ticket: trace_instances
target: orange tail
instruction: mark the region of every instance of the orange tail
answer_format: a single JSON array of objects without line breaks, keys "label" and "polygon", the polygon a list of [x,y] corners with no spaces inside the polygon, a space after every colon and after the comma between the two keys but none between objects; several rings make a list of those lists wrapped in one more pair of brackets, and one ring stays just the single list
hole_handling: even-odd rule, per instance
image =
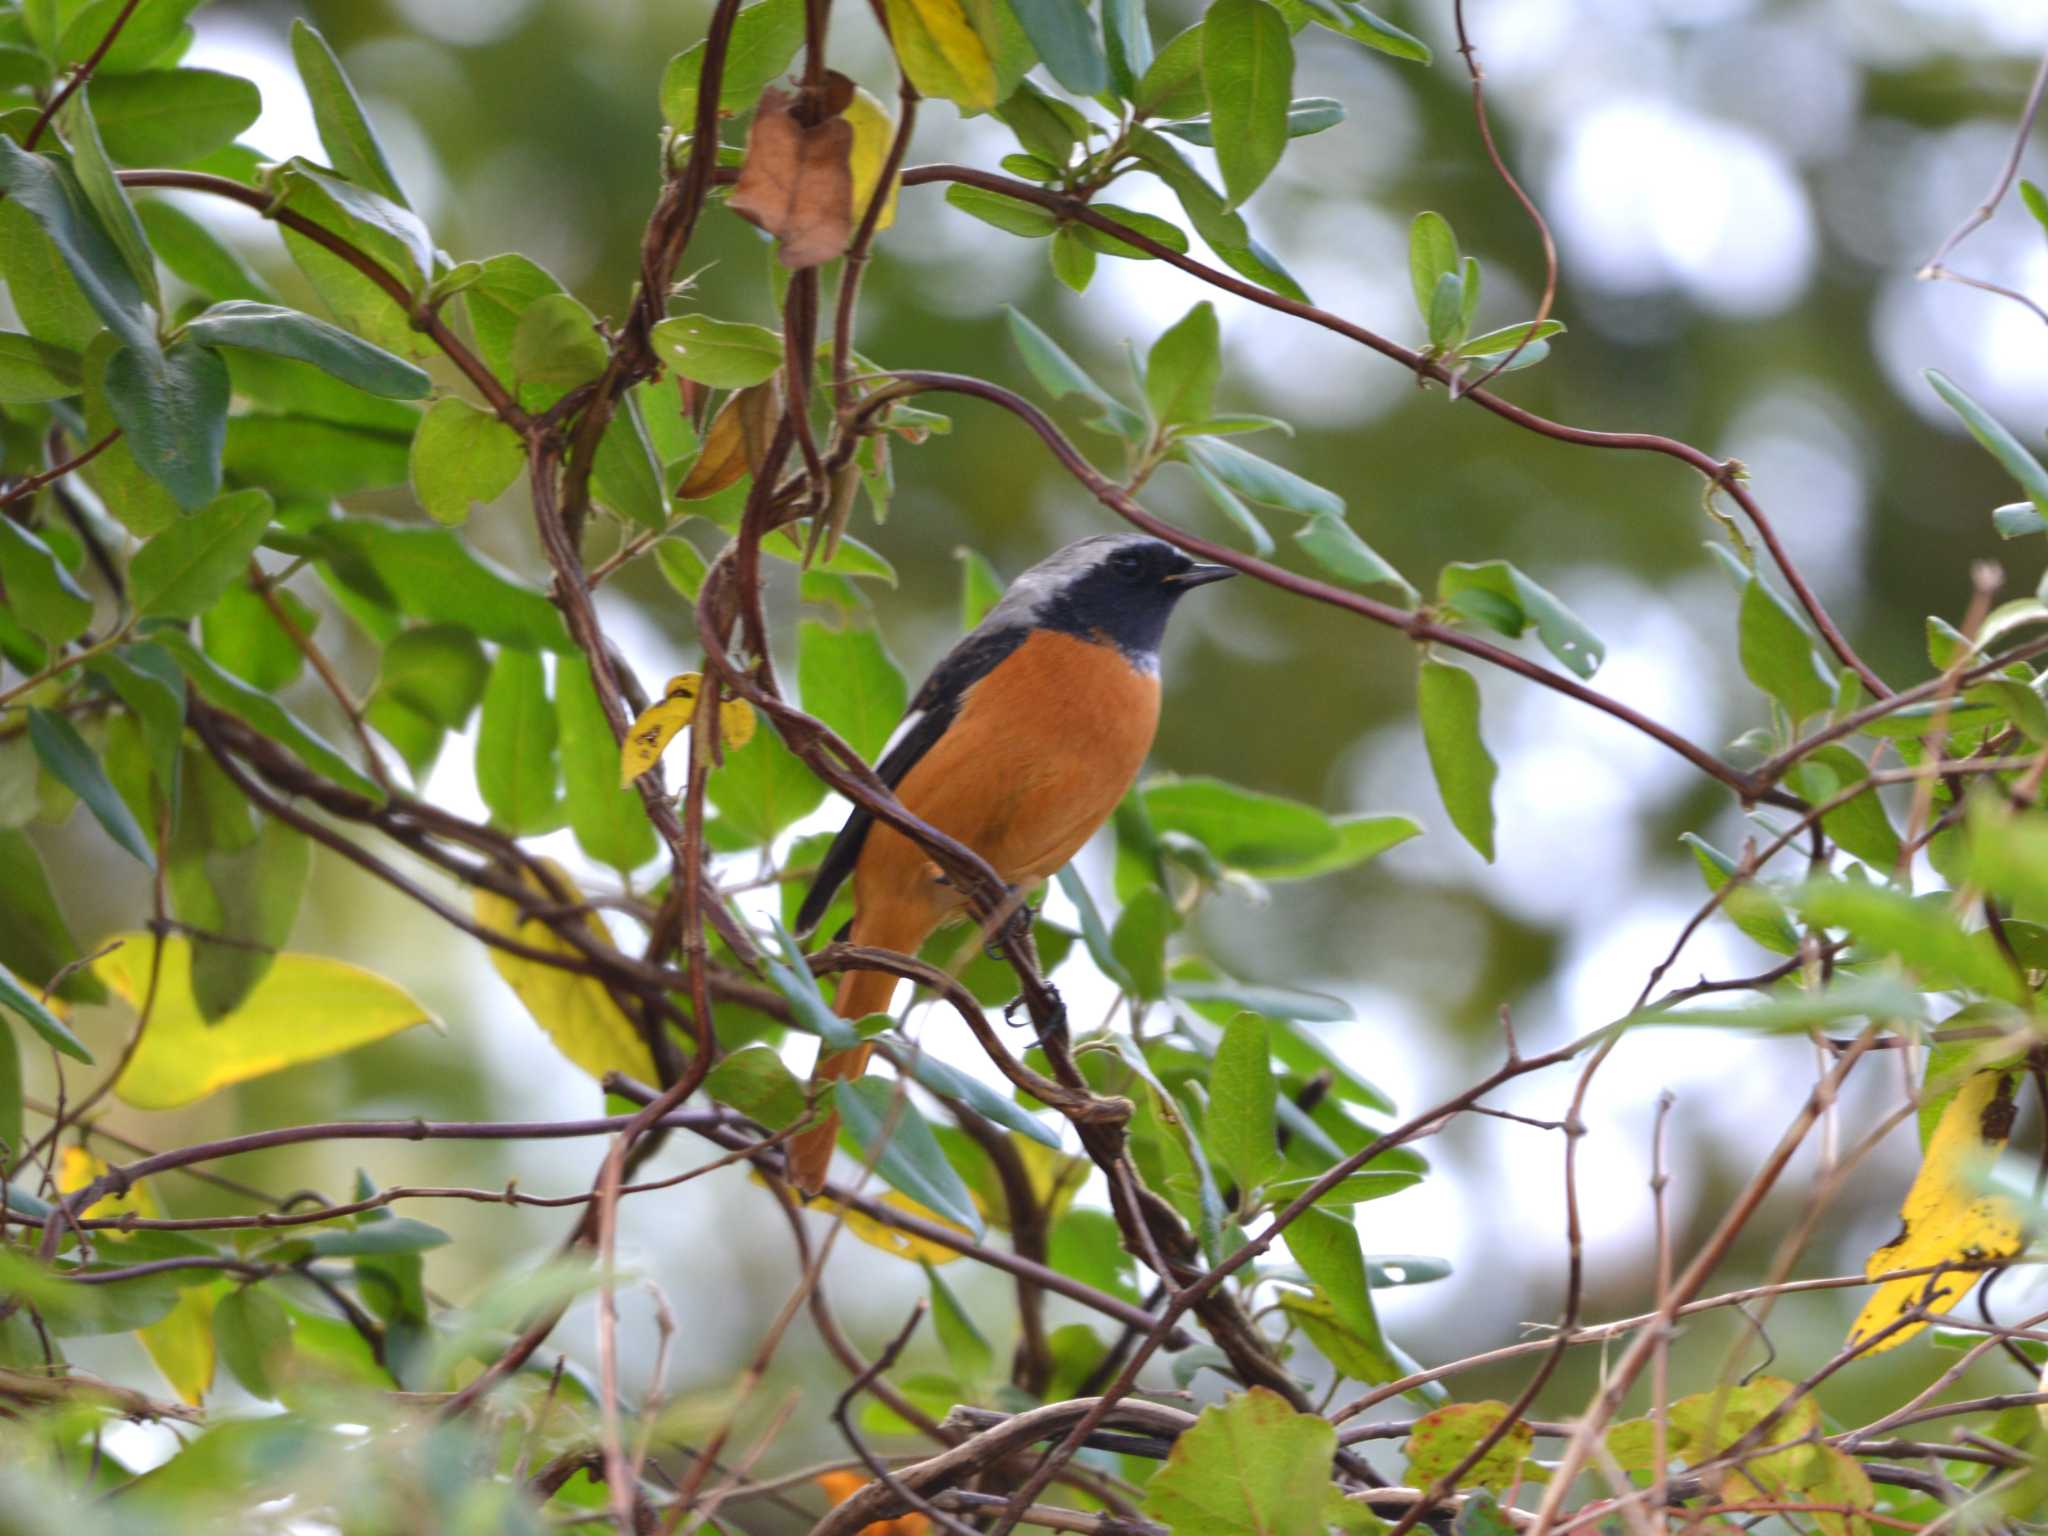
[{"label": "orange tail", "polygon": [[[786,1144],[788,1176],[807,1197],[817,1194],[823,1185],[837,1137],[839,1117],[832,1112],[818,1124],[796,1135]],[[842,1018],[857,1019],[888,1008],[898,978],[881,972],[859,971],[844,974],[834,1009]],[[865,1041],[847,1050],[833,1052],[822,1044],[811,1080],[813,1084],[859,1078],[872,1051],[872,1044]]]}]

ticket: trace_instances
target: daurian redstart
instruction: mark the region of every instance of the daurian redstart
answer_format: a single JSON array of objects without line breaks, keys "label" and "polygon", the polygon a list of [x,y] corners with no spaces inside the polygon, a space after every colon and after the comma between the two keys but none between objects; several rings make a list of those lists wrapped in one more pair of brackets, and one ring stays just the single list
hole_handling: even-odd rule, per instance
[{"label": "daurian redstart", "polygon": [[[942,660],[919,691],[876,771],[911,813],[973,849],[1013,886],[1042,880],[1063,866],[1110,814],[1134,780],[1154,738],[1160,702],[1158,650],[1170,613],[1186,591],[1235,574],[1225,566],[1198,563],[1163,541],[1140,535],[1101,535],[1068,545],[1020,575],[987,617]],[[965,904],[924,852],[901,834],[856,808],[826,853],[797,919],[801,934],[813,930],[850,874],[854,883],[854,913],[847,936],[852,943],[914,954],[937,926]],[[836,1116],[790,1140],[789,1176],[809,1195],[821,1188],[836,1139]],[[883,972],[851,971],[840,980],[835,1012],[856,1019],[888,1008],[898,980]],[[866,1044],[819,1055],[812,1082],[858,1077],[871,1053]]]}]

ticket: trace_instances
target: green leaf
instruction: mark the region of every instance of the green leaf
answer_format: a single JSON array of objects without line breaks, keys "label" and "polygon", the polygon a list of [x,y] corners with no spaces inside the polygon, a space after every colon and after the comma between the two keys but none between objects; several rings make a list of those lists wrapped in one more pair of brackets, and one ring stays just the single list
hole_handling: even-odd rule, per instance
[{"label": "green leaf", "polygon": [[963,632],[972,631],[1001,599],[1004,589],[1003,581],[983,555],[968,546],[957,546],[953,557],[960,561],[962,570],[961,624]]},{"label": "green leaf", "polygon": [[1964,930],[1948,909],[1946,893],[1923,899],[1893,888],[1860,881],[1812,880],[1789,897],[1810,923],[1851,931],[1860,945],[1899,957],[1929,987],[1944,990],[1962,986],[2012,1004],[2024,1004],[2028,992],[1987,930]]},{"label": "green leaf", "polygon": [[[911,1077],[936,1095],[960,1101],[982,1117],[1056,1150],[1061,1138],[1011,1098],[966,1073],[954,1069],[922,1050],[906,1053],[905,1060]],[[1041,932],[1041,955],[1046,949]],[[1053,969],[1052,963],[1046,962],[1046,971]]]},{"label": "green leaf", "polygon": [[806,709],[833,729],[866,760],[874,762],[905,712],[909,694],[902,674],[871,628],[834,629],[816,620],[804,620],[799,627],[798,688]]},{"label": "green leaf", "polygon": [[351,386],[377,396],[394,399],[424,398],[432,386],[427,373],[413,364],[324,321],[281,306],[237,300],[216,304],[186,325],[184,335],[204,345],[243,348],[306,362]]},{"label": "green leaf", "polygon": [[[296,157],[270,175],[270,183],[286,208],[357,247],[379,265],[402,292],[418,293],[427,288],[435,262],[433,240],[418,217],[401,205]],[[336,319],[348,329],[401,356],[429,356],[433,344],[412,326],[410,309],[364,271],[311,238],[287,227],[281,233],[287,251]]]},{"label": "green leaf", "polygon": [[[1189,248],[1188,237],[1178,226],[1167,220],[1110,203],[1097,201],[1090,204],[1094,212],[1114,220],[1135,234],[1143,236],[1178,253],[1185,254]],[[1156,254],[1091,224],[1077,223],[1065,226],[1095,251],[1122,259],[1155,260]]]},{"label": "green leaf", "polygon": [[0,1155],[12,1163],[23,1144],[23,1083],[20,1047],[13,1030],[0,1021]]},{"label": "green leaf", "polygon": [[1183,464],[1215,506],[1243,532],[1254,553],[1263,558],[1271,555],[1275,547],[1272,537],[1258,518],[1231,489],[1202,464],[1191,458],[1185,458]]},{"label": "green leaf", "polygon": [[1533,626],[1546,649],[1576,675],[1590,679],[1604,660],[1604,643],[1556,596],[1507,561],[1478,564],[1455,562],[1446,566],[1439,576],[1439,596],[1461,612],[1515,638]]},{"label": "green leaf", "polygon": [[1341,580],[1368,587],[1387,587],[1398,593],[1405,604],[1412,606],[1418,601],[1418,593],[1400,572],[1363,541],[1342,517],[1325,512],[1314,515],[1296,531],[1295,536],[1316,563]]},{"label": "green leaf", "polygon": [[79,635],[91,621],[94,606],[88,594],[80,588],[52,551],[34,533],[6,516],[0,516],[0,589],[4,589],[6,610],[27,629],[51,645],[64,645]]},{"label": "green leaf", "polygon": [[1262,184],[1279,160],[1287,142],[1294,62],[1291,34],[1281,13],[1266,0],[1215,0],[1206,13],[1202,57],[1204,88],[1210,105],[1218,164],[1228,196],[1228,209],[1241,204]]},{"label": "green leaf", "polygon": [[1094,275],[1097,258],[1095,249],[1080,226],[1070,224],[1061,226],[1055,230],[1049,250],[1052,269],[1056,278],[1065,286],[1077,293],[1085,292]]},{"label": "green leaf", "polygon": [[1248,1193],[1262,1186],[1280,1162],[1275,1130],[1275,1087],[1266,1024],[1256,1012],[1239,1013],[1226,1028],[1212,1063],[1208,1081],[1210,1101],[1207,1131],[1216,1155],[1242,1192]]},{"label": "green leaf", "polygon": [[[80,293],[103,323],[129,346],[153,349],[156,345],[155,321],[146,292],[86,195],[73,168],[46,155],[28,153],[0,133],[0,188],[31,217],[52,243]],[[10,289],[21,254],[9,263]],[[45,339],[64,341],[67,337],[47,333]],[[43,332],[29,315],[31,332]]]},{"label": "green leaf", "polygon": [[[82,952],[65,919],[38,851],[21,830],[0,828],[0,962],[37,987],[47,986],[61,972],[69,972],[56,989],[58,995],[76,1003],[102,1003],[107,993],[87,969],[75,966]],[[31,782],[37,776],[33,749],[23,744],[19,755]]]},{"label": "green leaf", "polygon": [[452,395],[438,399],[422,418],[409,450],[409,479],[421,506],[440,524],[452,526],[466,522],[474,505],[491,503],[520,477],[526,462],[523,444],[495,415]]},{"label": "green leaf", "polygon": [[1141,887],[1125,904],[1109,937],[1110,950],[1129,979],[1128,989],[1147,1001],[1163,996],[1165,984],[1165,947],[1168,936],[1179,928],[1181,920],[1164,892],[1156,886]]},{"label": "green leaf", "polygon": [[261,95],[255,84],[238,76],[209,70],[180,68],[125,74],[97,74],[90,87],[92,110],[107,154],[113,161],[132,166],[180,166],[190,164],[234,142],[238,135],[255,123],[261,111]]},{"label": "green leaf", "polygon": [[236,252],[219,240],[205,224],[171,203],[152,198],[137,204],[137,211],[152,250],[169,270],[211,301],[239,299],[267,302],[272,297],[266,286],[250,271]]},{"label": "green leaf", "polygon": [[898,1191],[972,1232],[979,1233],[983,1226],[967,1189],[946,1158],[928,1123],[895,1083],[875,1076],[833,1085],[832,1098],[855,1156],[864,1163],[872,1161],[878,1175]]},{"label": "green leaf", "polygon": [[509,578],[480,558],[451,530],[400,525],[364,516],[316,524],[311,534],[328,552],[322,557],[343,584],[379,605],[421,620],[456,624],[470,629],[483,639],[525,649],[568,651],[572,646],[558,612],[542,593]]},{"label": "green leaf", "polygon": [[1020,81],[1015,91],[995,109],[995,113],[1034,157],[1060,170],[1069,165],[1075,148],[1086,136],[1087,122],[1070,105],[1042,91],[1027,80]]},{"label": "green leaf", "polygon": [[1425,322],[1430,321],[1437,292],[1443,276],[1456,274],[1461,261],[1455,235],[1447,221],[1432,210],[1417,215],[1411,226],[1409,249],[1409,265],[1412,287],[1418,311]]},{"label": "green leaf", "polygon": [[1319,5],[1308,8],[1310,20],[1375,50],[1397,58],[1426,65],[1433,61],[1432,51],[1424,42],[1381,18],[1353,0],[1329,0],[1327,7]]},{"label": "green leaf", "polygon": [[[1324,131],[1342,122],[1347,114],[1341,103],[1330,97],[1299,98],[1289,105],[1285,120],[1287,138],[1305,137]],[[1203,116],[1159,122],[1158,130],[1202,147],[1213,147],[1215,130],[1211,117]]]},{"label": "green leaf", "polygon": [[1049,336],[1013,307],[1006,307],[1010,333],[1028,369],[1041,388],[1056,399],[1075,396],[1096,408],[1087,425],[1132,442],[1143,442],[1150,433],[1142,417],[1109,394],[1080,368]]},{"label": "green leaf", "polygon": [[536,405],[551,404],[572,389],[600,376],[609,358],[605,343],[597,333],[595,316],[580,301],[565,293],[550,293],[534,299],[519,317],[511,349],[511,369],[520,387],[522,401]]},{"label": "green leaf", "polygon": [[1442,801],[1456,829],[1489,864],[1494,858],[1494,812],[1491,797],[1497,770],[1479,731],[1480,700],[1477,682],[1464,668],[1427,658],[1422,662],[1418,686],[1418,711],[1427,752]]},{"label": "green leaf", "polygon": [[1832,681],[1818,660],[1812,638],[1790,607],[1759,579],[1751,577],[1744,588],[1739,617],[1739,652],[1743,670],[1753,683],[1785,707],[1795,721],[1827,712],[1833,701]]},{"label": "green leaf", "polygon": [[1936,392],[1951,408],[1981,445],[1995,457],[2026,493],[2036,510],[2048,517],[2048,469],[2007,429],[1939,371],[1930,369],[1923,374]]},{"label": "green leaf", "polygon": [[976,1328],[969,1315],[929,1261],[920,1260],[929,1282],[933,1323],[950,1367],[961,1382],[972,1385],[987,1382],[994,1373],[995,1351]]},{"label": "green leaf", "polygon": [[[71,1030],[48,1009],[4,964],[0,964],[0,1007],[19,1015],[39,1037],[55,1049],[89,1065],[94,1063],[93,1056]],[[9,1151],[18,1154],[18,1144],[10,1144]]]},{"label": "green leaf", "polygon": [[412,1218],[387,1215],[385,1219],[354,1226],[340,1226],[318,1229],[305,1236],[293,1236],[284,1245],[292,1254],[304,1250],[308,1256],[326,1258],[423,1252],[451,1242],[448,1232]]},{"label": "green leaf", "polygon": [[1168,139],[1148,129],[1132,128],[1126,139],[1131,152],[1173,190],[1194,229],[1226,266],[1253,282],[1305,303],[1309,297],[1276,258],[1251,235],[1241,216],[1227,208],[1223,198]]},{"label": "green leaf", "polygon": [[1109,930],[1083,881],[1070,863],[1055,874],[1055,879],[1061,890],[1075,906],[1085,946],[1097,968],[1126,992],[1135,991],[1135,983],[1112,948]]},{"label": "green leaf", "polygon": [[590,858],[626,873],[649,861],[656,852],[656,838],[637,790],[619,785],[619,745],[595,692],[587,662],[578,654],[559,657],[556,665],[555,698],[567,816],[579,845]]},{"label": "green leaf", "polygon": [[1220,372],[1220,336],[1214,306],[1205,300],[1197,303],[1153,344],[1145,363],[1145,388],[1155,421],[1167,428],[1209,416],[1213,408],[1213,396]]},{"label": "green leaf", "polygon": [[273,1400],[279,1395],[279,1384],[289,1366],[292,1344],[291,1320],[283,1305],[265,1285],[247,1285],[231,1290],[216,1303],[213,1318],[214,1337],[219,1356],[239,1385],[259,1400]]},{"label": "green leaf", "polygon": [[560,825],[562,811],[558,795],[558,721],[547,695],[542,661],[536,653],[511,647],[501,647],[484,690],[476,756],[476,773],[479,791],[495,825],[517,836],[535,835]]},{"label": "green leaf", "polygon": [[243,574],[273,516],[270,494],[258,488],[227,493],[147,542],[136,555],[130,567],[130,599],[139,615],[189,619],[204,612]]},{"label": "green leaf", "polygon": [[2048,232],[2048,196],[2044,196],[2041,188],[2030,180],[2021,177],[2019,185],[2021,199],[2025,207],[2043,227],[2044,232]]},{"label": "green leaf", "polygon": [[27,734],[44,768],[83,802],[90,813],[113,840],[153,872],[157,865],[151,842],[109,780],[97,757],[65,716],[32,707],[27,712]]},{"label": "green leaf", "polygon": [[1208,111],[1208,100],[1202,74],[1204,26],[1200,22],[1181,31],[1160,49],[1130,97],[1139,117],[1191,118]]},{"label": "green leaf", "polygon": [[[826,795],[825,787],[783,742],[777,731],[758,728],[752,740],[739,750],[727,752],[724,766],[712,773],[707,790],[708,798],[719,813],[721,826],[729,828],[749,847],[764,845],[818,806]],[[614,752],[614,779],[617,771]]]},{"label": "green leaf", "polygon": [[[1789,955],[1799,952],[1800,934],[1773,893],[1752,878],[1723,900],[1722,909],[1739,930],[1755,942],[1774,953]],[[1736,862],[1692,832],[1681,833],[1680,841],[1691,850],[1697,866],[1710,892],[1719,892],[1737,870]]]},{"label": "green leaf", "polygon": [[319,32],[302,20],[294,20],[291,37],[293,59],[310,100],[321,143],[333,168],[342,176],[402,207],[409,207],[376,134],[336,55]]},{"label": "green leaf", "polygon": [[651,339],[658,356],[680,376],[721,389],[743,388],[766,381],[781,367],[784,355],[783,338],[776,332],[758,325],[721,321],[702,315],[685,315],[662,320],[653,330]]},{"label": "green leaf", "polygon": [[104,382],[107,404],[136,463],[167,490],[187,511],[204,506],[220,492],[231,385],[227,367],[215,350],[182,339],[163,351],[123,347],[107,360]]},{"label": "green leaf", "polygon": [[804,1089],[770,1046],[755,1043],[726,1056],[712,1069],[705,1081],[705,1091],[714,1101],[731,1106],[771,1130],[780,1130],[794,1123],[806,1110]]},{"label": "green leaf", "polygon": [[654,550],[657,566],[663,576],[676,591],[694,604],[709,573],[709,564],[697,547],[679,534],[659,541]]},{"label": "green leaf", "polygon": [[453,625],[433,625],[405,630],[386,646],[372,703],[380,697],[396,699],[446,731],[462,730],[483,694],[489,669],[480,644],[471,632]]},{"label": "green leaf", "polygon": [[1789,990],[1766,993],[1764,1001],[1725,1007],[1650,1008],[1628,1017],[1628,1024],[1672,1024],[1770,1031],[1806,1032],[1818,1027],[1834,1027],[1856,1018],[1888,1022],[1925,1022],[1928,1016],[1926,1002],[1918,988],[1892,976],[1838,976],[1824,991]]},{"label": "green leaf", "polygon": [[[803,39],[804,15],[802,0],[766,0],[740,10],[731,30],[721,83],[719,111],[727,115],[750,109],[765,86],[785,72]],[[661,83],[660,100],[665,120],[681,134],[694,133],[705,44],[701,41],[669,61]]]},{"label": "green leaf", "polygon": [[72,152],[71,167],[84,198],[118,250],[146,300],[160,315],[164,309],[154,262],[133,207],[107,156],[90,103],[97,94],[89,84],[71,97],[57,116]]},{"label": "green leaf", "polygon": [[1013,9],[1027,36],[1051,75],[1063,88],[1078,96],[1094,96],[1108,89],[1110,77],[1107,63],[1092,17],[1080,0],[1012,0]]},{"label": "green leaf", "polygon": [[1315,1022],[1341,1022],[1353,1018],[1353,1008],[1338,997],[1295,989],[1265,986],[1227,980],[1217,981],[1175,979],[1165,985],[1169,996],[1192,1002],[1220,1003],[1251,1011],[1270,1019]]},{"label": "green leaf", "polygon": [[1865,791],[1827,814],[1822,822],[1824,832],[1841,848],[1887,876],[1898,864],[1902,846],[1874,786],[1868,785],[1869,769],[1853,752],[1839,745],[1828,745],[1809,754],[1787,774],[1787,785],[1816,807],[1857,784],[1866,784]]},{"label": "green leaf", "polygon": [[[134,10],[104,55],[99,67],[100,77],[129,72],[148,67],[190,35],[185,22],[204,0],[152,0]],[[43,45],[61,67],[81,64],[104,44],[123,8],[125,0],[96,0],[81,6],[73,0],[50,9],[64,25]]]},{"label": "green leaf", "polygon": [[1565,330],[1563,323],[1553,320],[1546,320],[1538,324],[1524,322],[1485,333],[1462,343],[1458,350],[1461,357],[1493,356],[1506,353],[1522,342],[1524,337],[1529,337],[1529,346],[1524,347],[1525,357],[1530,347]]},{"label": "green leaf", "polygon": [[1464,334],[1465,284],[1458,272],[1446,272],[1439,277],[1426,314],[1429,345],[1436,353],[1447,354],[1455,351]]},{"label": "green leaf", "polygon": [[1320,1291],[1330,1300],[1340,1324],[1381,1348],[1385,1344],[1371,1299],[1362,1248],[1353,1219],[1311,1207],[1286,1229],[1287,1247]]},{"label": "green leaf", "polygon": [[1146,1486],[1144,1511],[1166,1524],[1174,1536],[1324,1536],[1324,1511],[1337,1439],[1335,1427],[1317,1415],[1296,1412],[1282,1396],[1265,1388],[1255,1388],[1204,1408],[1194,1424],[1175,1440],[1167,1460]]},{"label": "green leaf", "polygon": [[977,187],[955,183],[947,187],[944,200],[955,208],[999,229],[1028,238],[1049,238],[1060,226],[1055,215],[1036,205]]},{"label": "green leaf", "polygon": [[1342,518],[1346,507],[1340,496],[1230,442],[1213,438],[1199,438],[1186,441],[1187,454],[1236,493],[1253,502],[1312,517]]},{"label": "green leaf", "polygon": [[82,360],[76,352],[14,332],[0,332],[0,405],[40,403],[78,395],[82,389]]},{"label": "green leaf", "polygon": [[263,735],[294,753],[310,768],[380,805],[388,798],[382,788],[354,768],[335,749],[268,694],[251,687],[222,670],[194,646],[185,634],[165,629],[154,636],[155,642],[174,657],[196,693],[209,703],[244,720]]},{"label": "green leaf", "polygon": [[1339,845],[1336,831],[1324,813],[1300,802],[1252,791],[1207,776],[1153,780],[1137,793],[1156,832],[1183,834],[1205,847],[1222,863],[1262,878],[1275,867],[1284,871],[1331,854]]},{"label": "green leaf", "polygon": [[1265,864],[1258,872],[1259,878],[1269,881],[1311,878],[1366,863],[1386,851],[1422,833],[1420,824],[1405,815],[1343,817],[1332,822],[1338,841],[1324,852],[1297,861]]},{"label": "green leaf", "polygon": [[1143,0],[1102,0],[1102,17],[1110,79],[1116,94],[1127,100],[1134,99],[1139,81],[1149,73],[1155,57]]}]

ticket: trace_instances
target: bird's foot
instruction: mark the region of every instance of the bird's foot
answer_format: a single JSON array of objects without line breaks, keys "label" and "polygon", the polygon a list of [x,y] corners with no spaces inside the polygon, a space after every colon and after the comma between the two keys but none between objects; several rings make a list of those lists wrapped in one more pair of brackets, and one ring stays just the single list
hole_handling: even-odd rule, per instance
[{"label": "bird's foot", "polygon": [[1007,899],[1015,904],[1009,915],[1000,926],[987,937],[984,944],[985,953],[992,959],[999,961],[1006,959],[1009,946],[1028,938],[1038,912],[1024,900],[1021,888],[1012,886]]}]

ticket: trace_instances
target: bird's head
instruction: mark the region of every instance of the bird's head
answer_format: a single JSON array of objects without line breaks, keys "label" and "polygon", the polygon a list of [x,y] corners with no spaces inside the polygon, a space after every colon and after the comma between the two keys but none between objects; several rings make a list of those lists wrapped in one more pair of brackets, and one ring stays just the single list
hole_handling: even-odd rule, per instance
[{"label": "bird's head", "polygon": [[1153,666],[1168,618],[1180,598],[1193,589],[1235,575],[1229,566],[1200,563],[1167,542],[1142,534],[1098,535],[1069,544],[1020,574],[990,618],[992,624],[1026,624],[1113,643],[1139,664]]}]

